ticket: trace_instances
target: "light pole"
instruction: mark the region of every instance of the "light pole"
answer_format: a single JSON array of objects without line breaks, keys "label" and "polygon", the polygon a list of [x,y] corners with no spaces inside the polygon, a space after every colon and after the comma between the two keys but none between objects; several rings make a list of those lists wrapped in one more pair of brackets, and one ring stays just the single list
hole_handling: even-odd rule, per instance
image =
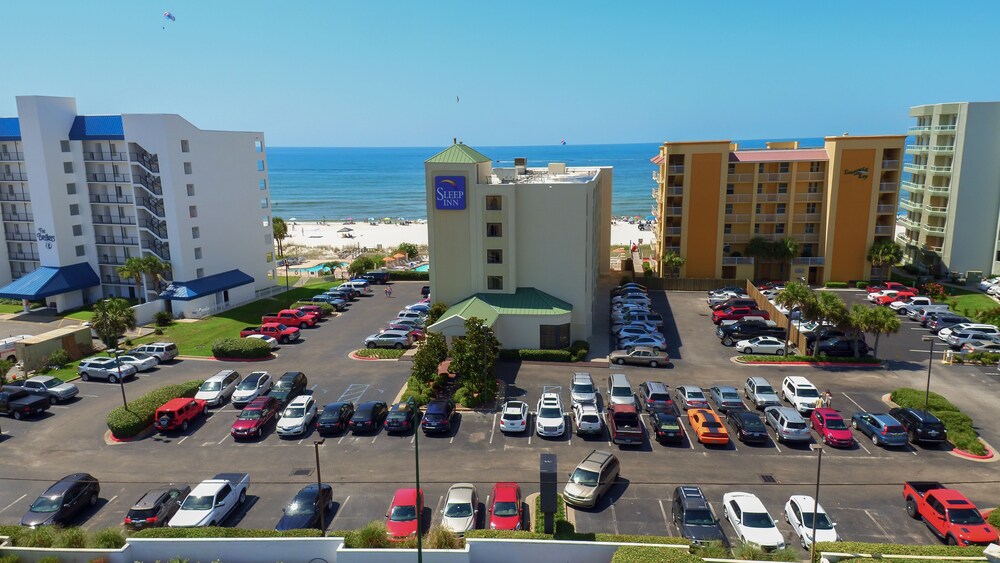
[{"label": "light pole", "polygon": [[[415,483],[417,496],[422,499],[419,476],[419,430],[414,423],[414,438],[415,470]],[[418,563],[422,563],[422,513],[418,513],[417,516],[417,559]],[[407,403],[419,416],[419,412],[412,396],[407,399]],[[416,505],[419,511],[420,504]]]},{"label": "light pole", "polygon": [[823,448],[817,445],[812,448],[818,452],[817,463],[817,472],[812,524],[812,530],[810,540],[810,560],[815,561],[816,530],[818,516],[821,467]]},{"label": "light pole", "polygon": [[928,410],[929,402],[929,392],[931,377],[931,368],[933,363],[934,353],[934,345],[937,338],[936,336],[925,336],[921,337],[923,341],[930,341],[930,356],[928,361],[927,376],[925,396],[925,406],[924,411]]},{"label": "light pole", "polygon": [[288,259],[284,257],[283,263],[285,270],[286,276],[285,274],[286,282],[286,298],[290,291],[289,268]]},{"label": "light pole", "polygon": [[127,412],[128,406],[125,393],[123,380],[121,370],[121,362],[119,356],[120,351],[117,348],[109,351],[113,354],[116,361],[118,376],[118,382],[120,386],[123,402],[124,407]]},{"label": "light pole", "polygon": [[325,518],[325,510],[326,502],[322,494],[322,484],[319,454],[319,446],[323,445],[325,441],[325,437],[317,441],[314,439],[313,444],[314,446],[318,488],[317,495],[319,506],[319,522],[321,534],[321,537],[325,537],[325,529],[326,525]]}]

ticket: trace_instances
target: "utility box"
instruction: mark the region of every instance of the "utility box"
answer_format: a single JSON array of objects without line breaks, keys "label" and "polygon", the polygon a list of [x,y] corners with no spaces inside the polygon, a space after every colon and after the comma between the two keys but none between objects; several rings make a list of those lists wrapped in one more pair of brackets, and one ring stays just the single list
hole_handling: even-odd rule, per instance
[{"label": "utility box", "polygon": [[540,454],[540,508],[544,516],[544,532],[548,534],[554,533],[554,515],[558,509],[557,500],[558,496],[557,489],[558,485],[557,464],[557,456],[554,454]]},{"label": "utility box", "polygon": [[983,277],[983,271],[967,271],[965,275],[965,285],[976,285],[982,281]]}]

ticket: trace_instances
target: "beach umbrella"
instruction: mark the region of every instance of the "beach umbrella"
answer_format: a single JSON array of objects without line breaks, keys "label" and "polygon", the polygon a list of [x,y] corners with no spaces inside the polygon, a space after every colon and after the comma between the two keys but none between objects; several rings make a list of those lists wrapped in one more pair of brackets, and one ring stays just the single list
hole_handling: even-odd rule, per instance
[{"label": "beach umbrella", "polygon": [[349,227],[342,227],[342,228],[337,231],[337,232],[342,233],[349,232],[353,231],[353,229]]},{"label": "beach umbrella", "polygon": [[398,259],[399,258],[404,258],[406,255],[402,253],[395,253],[393,257]]},{"label": "beach umbrella", "polygon": [[289,221],[297,221],[297,218],[293,217],[289,219],[291,220]]},{"label": "beach umbrella", "polygon": [[645,218],[646,221],[651,221],[655,220],[655,217],[651,215],[647,216]]},{"label": "beach umbrella", "polygon": [[394,257],[391,257],[387,256],[381,259],[384,262],[390,262],[396,260]]}]

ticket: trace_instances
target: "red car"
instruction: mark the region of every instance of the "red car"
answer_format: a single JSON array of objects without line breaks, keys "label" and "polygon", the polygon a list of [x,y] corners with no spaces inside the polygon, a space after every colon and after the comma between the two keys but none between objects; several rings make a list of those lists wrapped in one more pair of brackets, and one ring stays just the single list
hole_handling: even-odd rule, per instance
[{"label": "red car", "polygon": [[423,509],[423,495],[422,490],[407,488],[396,491],[386,514],[387,520],[386,524],[388,539],[392,541],[403,541],[411,537],[415,537],[418,529],[418,525]]},{"label": "red car", "polygon": [[321,307],[317,305],[303,305],[296,309],[305,313],[314,315],[318,320],[326,316],[327,316],[327,312]]},{"label": "red car", "polygon": [[892,281],[880,284],[866,287],[866,291],[869,293],[877,292],[886,290],[903,291],[911,292],[915,294],[919,293],[917,289],[898,282],[890,282]]},{"label": "red car", "polygon": [[489,529],[510,530],[520,530],[523,519],[522,508],[522,497],[520,487],[516,482],[496,483],[493,489],[489,509]]},{"label": "red car", "polygon": [[916,294],[909,291],[899,291],[893,295],[884,295],[875,299],[875,303],[878,305],[886,306],[896,301],[903,300],[910,297],[914,297]]},{"label": "red car", "polygon": [[810,420],[810,425],[820,436],[825,444],[836,447],[851,447],[855,442],[853,435],[841,415],[833,409],[829,408],[818,408],[813,410]]},{"label": "red car", "polygon": [[759,310],[746,306],[734,306],[723,310],[713,311],[713,322],[718,325],[724,320],[738,320],[746,316],[760,316],[766,320],[770,320],[768,311]]},{"label": "red car", "polygon": [[408,331],[410,337],[415,341],[421,341],[425,339],[425,335],[423,331],[419,329],[416,329],[411,326],[402,324],[390,323],[387,325],[387,329],[392,330],[401,330]]},{"label": "red car", "polygon": [[256,397],[245,407],[238,416],[231,429],[231,434],[234,439],[258,439],[262,436],[264,428],[276,420],[280,404],[276,398],[270,396]]}]

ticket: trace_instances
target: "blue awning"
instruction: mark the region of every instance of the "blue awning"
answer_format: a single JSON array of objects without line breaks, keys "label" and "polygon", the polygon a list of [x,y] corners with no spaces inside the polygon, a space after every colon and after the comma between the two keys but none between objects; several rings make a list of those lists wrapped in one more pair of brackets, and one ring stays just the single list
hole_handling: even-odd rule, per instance
[{"label": "blue awning", "polygon": [[78,141],[99,140],[124,140],[124,133],[122,119],[120,115],[109,115],[105,116],[76,116],[68,136],[70,140]]},{"label": "blue awning", "polygon": [[0,141],[17,141],[21,140],[21,133],[19,123],[19,119],[16,117],[10,117],[8,118],[0,118]]},{"label": "blue awning", "polygon": [[189,281],[181,282],[175,281],[168,285],[164,291],[159,294],[161,299],[187,301],[215,294],[215,293],[254,282],[254,278],[238,269],[228,271]]},{"label": "blue awning", "polygon": [[100,285],[100,279],[88,262],[83,262],[71,266],[55,267],[43,266],[5,286],[0,289],[0,298],[33,300],[66,293]]}]

